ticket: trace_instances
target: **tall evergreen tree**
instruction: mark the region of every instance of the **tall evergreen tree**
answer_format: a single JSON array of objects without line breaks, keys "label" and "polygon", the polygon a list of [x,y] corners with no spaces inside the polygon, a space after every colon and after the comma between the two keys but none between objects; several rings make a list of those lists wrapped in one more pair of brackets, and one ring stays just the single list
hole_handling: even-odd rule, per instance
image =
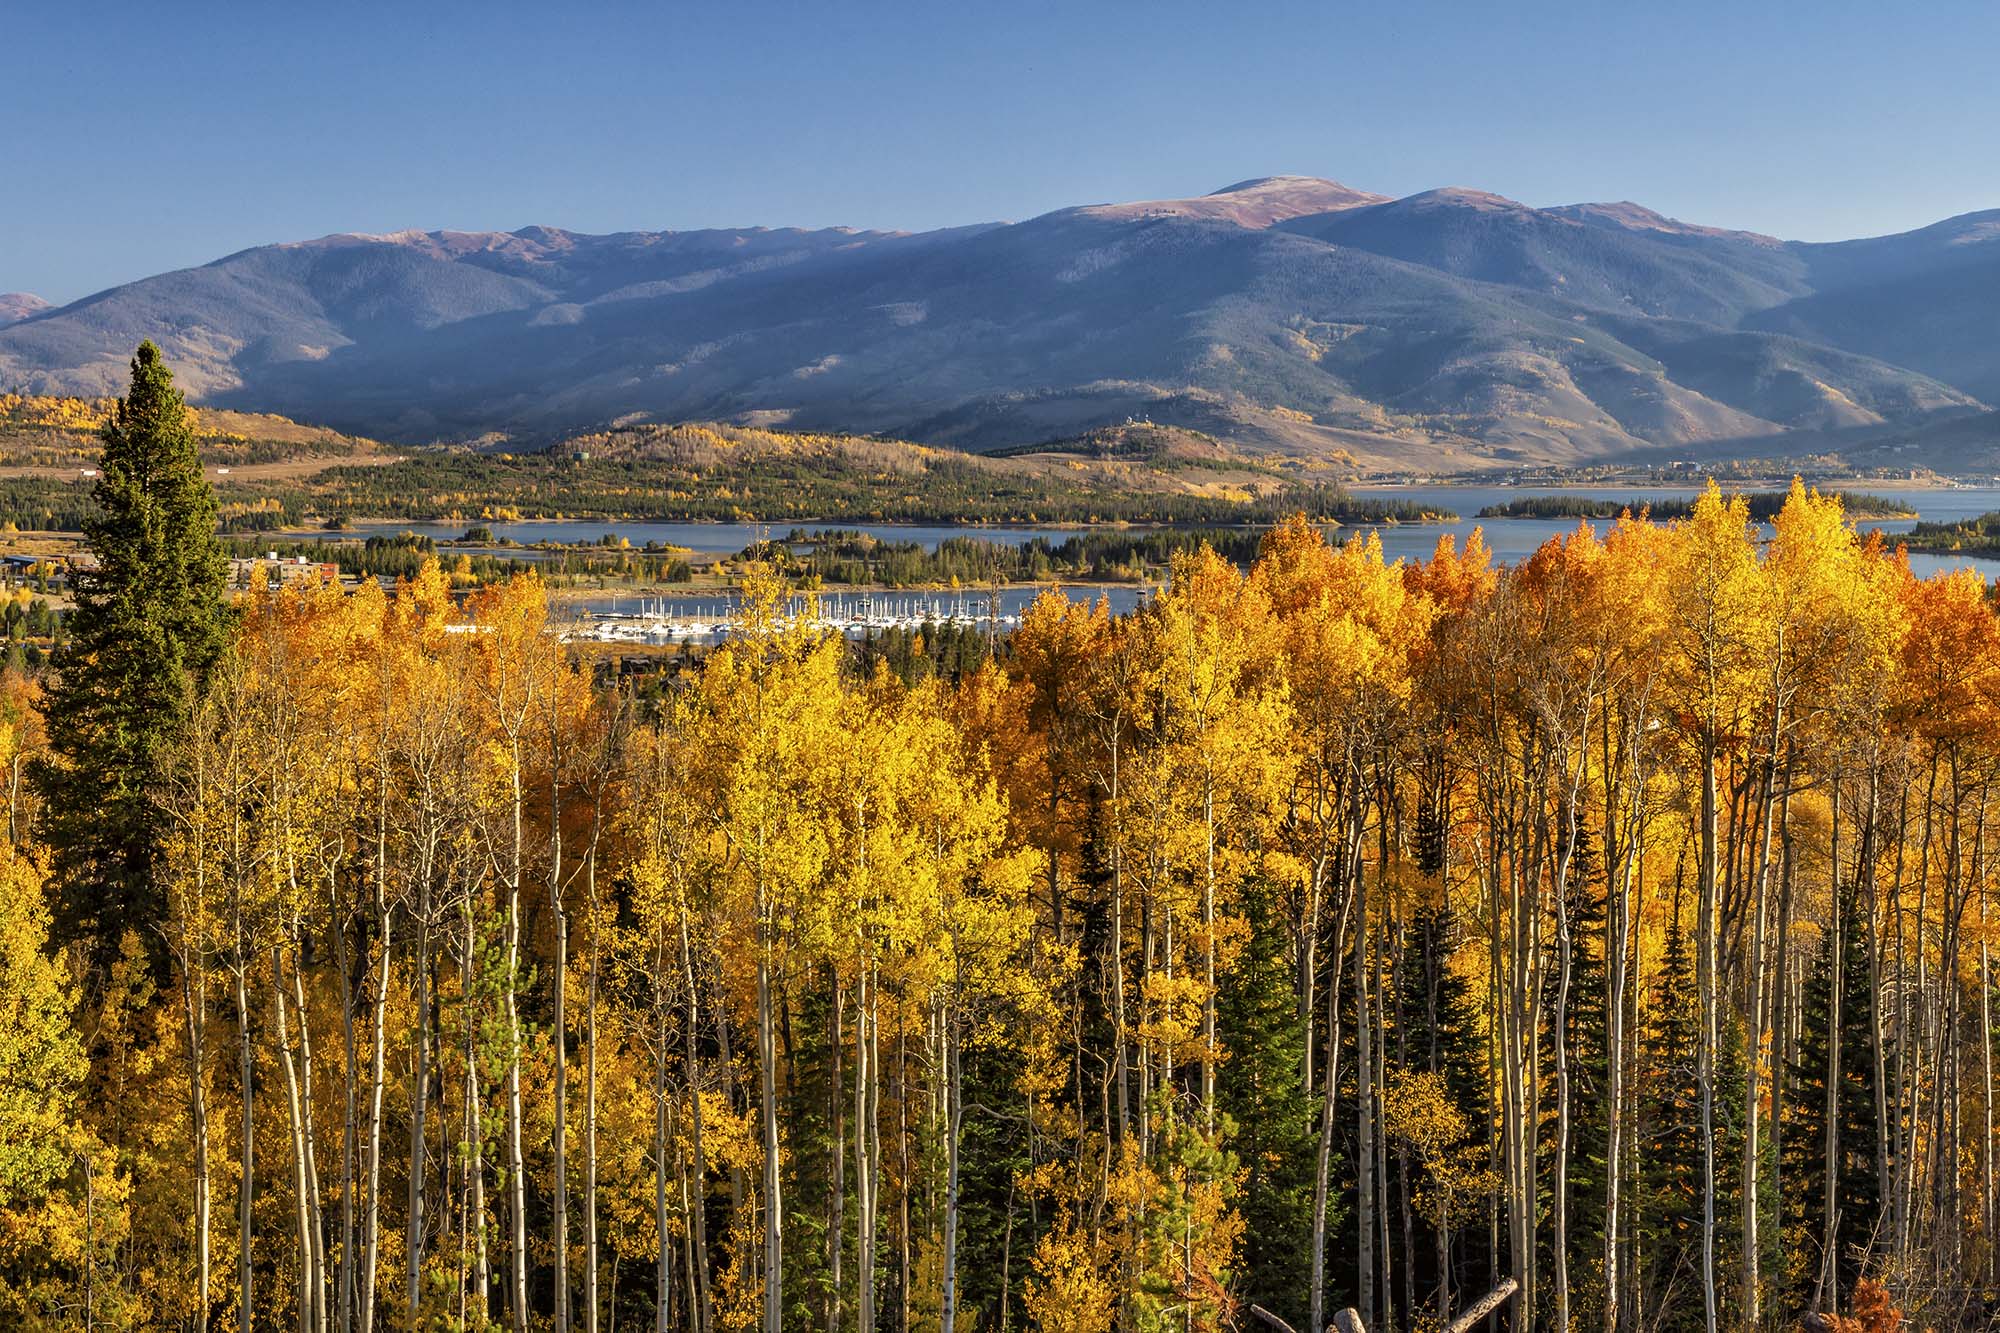
[{"label": "tall evergreen tree", "polygon": [[227,615],[222,600],[227,564],[216,533],[216,499],[204,478],[187,408],[157,347],[147,340],[131,362],[131,386],[102,431],[104,446],[94,497],[100,510],[84,526],[96,566],[77,579],[76,606],[46,706],[50,753],[33,771],[42,801],[39,835],[52,850],[56,942],[83,941],[99,961],[118,949],[124,932],[134,929],[157,952],[155,924],[164,919],[164,892],[157,873],[166,830],[159,789],[173,748],[186,727],[196,697],[225,650]]},{"label": "tall evergreen tree", "polygon": [[[1834,1103],[1834,1231],[1825,1301],[1830,1309],[1843,1306],[1862,1272],[1862,1256],[1873,1238],[1880,1209],[1880,1183],[1877,1170],[1876,1089],[1872,1034],[1874,996],[1870,987],[1865,921],[1851,890],[1842,894],[1839,929],[1826,931],[1803,990],[1801,1028],[1784,1117],[1786,1229],[1797,1262],[1792,1273],[1795,1299],[1802,1307],[1810,1303],[1819,1286],[1820,1268],[1829,1261],[1823,1247],[1827,1169],[1828,1074],[1837,1068]],[[1838,1034],[1832,1033],[1835,987],[1840,998]]]},{"label": "tall evergreen tree", "polygon": [[1245,904],[1249,933],[1236,963],[1221,979],[1218,1005],[1226,1053],[1218,1091],[1218,1105],[1237,1129],[1232,1146],[1246,1173],[1242,1190],[1244,1225],[1242,1298],[1278,1311],[1296,1307],[1301,1274],[1309,1271],[1318,1106],[1301,1083],[1300,1053],[1306,1037],[1295,999],[1284,925],[1269,885],[1257,880],[1246,888]]},{"label": "tall evergreen tree", "polygon": [[1678,1312],[1672,1328],[1701,1327],[1703,1313],[1699,1292],[1701,1229],[1701,1130],[1696,1061],[1699,1036],[1694,994],[1694,968],[1689,942],[1677,916],[1670,924],[1641,1042],[1639,1189],[1634,1227],[1641,1256],[1642,1300],[1648,1307]]},{"label": "tall evergreen tree", "polygon": [[[1658,1326],[1663,1330],[1703,1328],[1704,1310],[1699,1285],[1702,1270],[1703,1126],[1698,1072],[1699,1024],[1692,943],[1676,915],[1669,925],[1640,1043],[1637,1193],[1633,1218],[1641,1282],[1641,1308],[1664,1311]],[[1739,1110],[1747,1078],[1741,1025],[1728,1020],[1719,1031],[1715,1067],[1716,1255],[1721,1300],[1728,1317],[1734,1317],[1736,1255],[1740,1252],[1741,1149],[1743,1129]]]},{"label": "tall evergreen tree", "polygon": [[[1595,840],[1584,834],[1574,851],[1566,900],[1573,956],[1565,1019],[1571,1087],[1568,1181],[1568,1256],[1548,1255],[1547,1263],[1568,1262],[1573,1295],[1580,1307],[1572,1316],[1588,1324],[1601,1320],[1600,1301],[1608,1137],[1609,1060],[1606,969],[1603,956],[1606,905]],[[1542,1178],[1552,1187],[1558,1127],[1552,1114],[1543,1125],[1543,1148],[1549,1159]],[[1547,965],[1554,976],[1560,964],[1552,942]]]},{"label": "tall evergreen tree", "polygon": [[[1448,902],[1418,908],[1405,935],[1398,982],[1397,1010],[1402,1027],[1397,1045],[1406,1071],[1437,1075],[1476,1140],[1485,1140],[1489,1114],[1488,1073],[1478,998],[1470,979],[1450,964],[1463,930]],[[1487,1234],[1482,1227],[1461,1227],[1451,1239],[1452,1267],[1450,1290],[1461,1295],[1484,1285],[1489,1264]],[[1419,1298],[1427,1298],[1439,1285],[1437,1234],[1430,1221],[1420,1219],[1417,1252],[1403,1258],[1416,1269]]]}]

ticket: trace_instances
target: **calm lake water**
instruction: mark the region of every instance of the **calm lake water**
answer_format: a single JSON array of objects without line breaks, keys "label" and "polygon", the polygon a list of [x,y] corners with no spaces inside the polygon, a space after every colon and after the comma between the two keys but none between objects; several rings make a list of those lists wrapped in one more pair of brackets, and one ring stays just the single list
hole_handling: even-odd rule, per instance
[{"label": "calm lake water", "polygon": [[[890,540],[919,542],[928,550],[952,536],[972,536],[999,543],[1020,544],[1039,537],[1054,543],[1091,530],[1080,526],[1011,527],[834,523],[762,524],[576,520],[535,520],[485,523],[495,536],[528,545],[543,541],[577,543],[621,536],[636,546],[650,544],[681,547],[702,554],[732,554],[761,539],[782,538],[795,529],[807,532],[858,530]],[[1525,557],[1550,538],[1574,529],[1575,519],[1475,519],[1480,508],[1522,498],[1567,494],[1633,502],[1635,509],[1647,501],[1684,500],[1699,493],[1694,487],[1547,487],[1408,486],[1369,488],[1358,493],[1369,498],[1411,500],[1459,514],[1456,522],[1388,524],[1377,527],[1389,558],[1427,559],[1444,534],[1463,542],[1477,526],[1500,563],[1512,563]],[[1958,520],[2000,510],[2000,486],[1941,489],[1885,489],[1880,493],[1909,502],[1925,520]],[[1976,568],[1990,578],[2000,577],[2000,561],[1963,555],[1912,555],[1912,566],[1921,574],[1962,567]],[[467,523],[392,523],[361,525],[354,534],[412,531],[442,540],[462,537]],[[1859,520],[1858,527],[1891,535],[1909,530],[1915,520]],[[1009,599],[1031,599],[1033,592],[1018,589]],[[1364,525],[1341,530],[1343,537],[1368,528]],[[1077,589],[1078,595],[1096,596],[1096,590]],[[1136,590],[1113,590],[1136,597]],[[1114,595],[1114,607],[1125,599]],[[1018,611],[1011,600],[1006,611]]]},{"label": "calm lake water", "polygon": [[[1538,496],[1579,495],[1616,501],[1632,501],[1635,511],[1646,501],[1687,500],[1701,493],[1696,487],[1520,487],[1416,486],[1369,488],[1356,493],[1369,498],[1405,499],[1449,509],[1461,517],[1454,523],[1389,525],[1378,529],[1389,558],[1428,559],[1442,534],[1449,534],[1462,543],[1477,526],[1499,562],[1512,563],[1524,558],[1550,538],[1574,530],[1575,519],[1475,519],[1480,508]],[[1892,535],[1909,531],[1916,521],[1958,521],[2000,510],[2000,487],[1925,489],[1870,488],[1859,484],[1846,488],[1900,500],[1918,510],[1918,519],[1856,520],[1857,529]],[[1912,554],[1911,566],[1920,576],[1956,568],[1975,568],[1989,578],[2000,577],[2000,561],[1956,555]],[[1608,519],[1593,523],[1601,535],[1610,525]]]}]

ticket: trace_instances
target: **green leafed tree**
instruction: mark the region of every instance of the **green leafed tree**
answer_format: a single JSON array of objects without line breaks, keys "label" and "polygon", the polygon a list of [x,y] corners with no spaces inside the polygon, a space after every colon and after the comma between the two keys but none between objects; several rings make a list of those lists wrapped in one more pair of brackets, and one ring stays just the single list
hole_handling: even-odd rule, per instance
[{"label": "green leafed tree", "polygon": [[46,921],[39,881],[26,857],[0,852],[0,1210],[35,1201],[70,1167],[70,1131],[75,1095],[83,1075],[83,1056],[71,1019],[71,996],[59,962],[45,955]]},{"label": "green leafed tree", "polygon": [[161,779],[201,687],[226,647],[227,614],[222,599],[227,566],[216,532],[216,501],[202,471],[188,410],[157,347],[147,340],[131,362],[131,387],[106,425],[95,512],[84,528],[96,568],[79,572],[69,635],[45,703],[50,751],[33,772],[42,801],[40,836],[52,852],[56,942],[81,942],[99,961],[117,948],[124,931],[137,929],[156,953],[165,900],[158,872],[166,819],[158,801]]}]

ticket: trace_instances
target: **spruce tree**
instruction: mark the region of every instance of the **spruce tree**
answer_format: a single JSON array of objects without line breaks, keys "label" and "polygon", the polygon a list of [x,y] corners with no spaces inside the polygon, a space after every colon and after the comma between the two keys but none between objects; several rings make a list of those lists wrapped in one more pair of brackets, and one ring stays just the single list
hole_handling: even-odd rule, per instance
[{"label": "spruce tree", "polygon": [[[1701,1291],[1703,1228],[1703,1171],[1702,1105],[1698,1074],[1700,1034],[1692,943],[1676,916],[1669,924],[1646,1025],[1640,1036],[1638,1185],[1634,1223],[1640,1258],[1641,1308],[1661,1310],[1660,1329],[1700,1329],[1705,1321]],[[1746,1078],[1744,1037],[1739,1023],[1726,1020],[1719,1028],[1714,1071],[1714,1159],[1716,1163],[1716,1272],[1725,1311],[1735,1302],[1740,1234],[1742,1103]]]},{"label": "spruce tree", "polygon": [[1218,1105],[1237,1130],[1232,1146],[1245,1171],[1241,1197],[1245,1229],[1239,1294],[1244,1301],[1280,1311],[1299,1307],[1302,1274],[1309,1272],[1318,1108],[1311,1092],[1301,1086],[1301,1058],[1306,1034],[1294,994],[1285,929],[1271,885],[1256,880],[1245,889],[1245,911],[1249,932],[1235,965],[1221,976],[1218,1006],[1226,1053],[1218,1089]]},{"label": "spruce tree", "polygon": [[1697,1076],[1698,1020],[1693,1002],[1694,970],[1689,942],[1677,916],[1669,926],[1640,1046],[1639,1141],[1641,1146],[1635,1229],[1642,1260],[1642,1302],[1649,1308],[1678,1311],[1680,1317],[1662,1327],[1699,1327],[1703,1318],[1699,1290],[1701,1230],[1701,1131]]},{"label": "spruce tree", "polygon": [[[1609,1133],[1608,982],[1604,958],[1606,902],[1595,840],[1584,834],[1574,851],[1566,904],[1571,940],[1571,976],[1564,1024],[1570,1074],[1570,1114],[1568,1227],[1569,1255],[1548,1258],[1548,1263],[1569,1262],[1575,1318],[1582,1322],[1601,1320],[1601,1273]],[[1543,1125],[1543,1144],[1547,1159],[1544,1177],[1552,1186],[1558,1137],[1553,1113]],[[1551,943],[1547,965],[1553,977],[1560,963],[1555,945]],[[1554,984],[1549,985],[1550,1029],[1554,1033]],[[1553,1052],[1545,1056],[1546,1068],[1553,1069]]]},{"label": "spruce tree", "polygon": [[[1448,903],[1419,907],[1405,933],[1396,1008],[1402,1028],[1398,1044],[1409,1072],[1437,1074],[1476,1140],[1485,1140],[1490,1113],[1487,1085],[1490,1079],[1478,996],[1470,979],[1450,965],[1461,940],[1461,928]],[[1460,1228],[1451,1239],[1451,1290],[1459,1295],[1484,1286],[1489,1265],[1487,1232],[1477,1226]],[[1439,1285],[1437,1233],[1428,1221],[1421,1221],[1418,1251],[1404,1260],[1416,1266],[1419,1291],[1429,1293]]]},{"label": "spruce tree", "polygon": [[188,410],[157,347],[147,340],[131,362],[131,386],[104,427],[96,512],[83,529],[97,566],[77,578],[76,605],[46,703],[49,753],[32,774],[42,802],[39,835],[52,851],[56,942],[81,941],[99,961],[117,950],[126,931],[136,931],[157,956],[165,900],[159,874],[167,823],[159,793],[173,751],[226,644],[226,561],[217,537],[215,498],[202,473]]},{"label": "spruce tree", "polygon": [[[1810,1303],[1818,1286],[1825,1218],[1827,1096],[1830,1050],[1837,1051],[1838,1080],[1835,1091],[1834,1209],[1836,1213],[1828,1308],[1842,1306],[1862,1273],[1862,1258],[1874,1235],[1881,1204],[1877,1165],[1876,1104],[1872,1031],[1874,997],[1869,982],[1865,921],[1851,890],[1842,894],[1839,931],[1826,931],[1803,989],[1801,1029],[1784,1116],[1786,1232],[1796,1261],[1792,1275],[1795,1300],[1803,1307]],[[1836,981],[1840,998],[1838,1037],[1831,1032]]]}]

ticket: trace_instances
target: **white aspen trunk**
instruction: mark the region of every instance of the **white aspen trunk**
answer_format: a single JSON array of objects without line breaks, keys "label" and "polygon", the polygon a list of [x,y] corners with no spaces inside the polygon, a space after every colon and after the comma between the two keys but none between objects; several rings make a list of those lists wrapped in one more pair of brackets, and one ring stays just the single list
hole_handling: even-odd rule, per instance
[{"label": "white aspen trunk", "polygon": [[1581,836],[1579,816],[1583,784],[1588,768],[1588,742],[1594,694],[1586,694],[1574,775],[1569,772],[1567,746],[1559,746],[1556,754],[1564,782],[1565,837],[1556,868],[1556,896],[1559,972],[1554,1022],[1557,1073],[1557,1139],[1553,1195],[1555,1203],[1554,1238],[1557,1285],[1557,1327],[1567,1332],[1571,1324],[1570,1258],[1568,1224],[1569,1160],[1572,1134],[1570,1054],[1567,1021],[1574,960],[1574,943],[1570,924],[1569,893],[1576,847]]},{"label": "white aspen trunk", "polygon": [[[1124,948],[1123,819],[1120,797],[1122,750],[1120,733],[1114,729],[1111,745],[1110,805],[1113,822],[1111,856],[1112,915],[1111,924],[1111,959],[1115,1051],[1113,1061],[1117,1118],[1118,1145],[1122,1148],[1130,1132],[1129,1045],[1126,1005]],[[1304,1086],[1310,1090],[1310,1067]],[[859,1333],[874,1333],[865,1324]],[[1311,1041],[1309,1028],[1305,1045],[1310,1049]]]},{"label": "white aspen trunk", "polygon": [[760,938],[756,974],[762,1141],[763,1146],[764,1276],[763,1326],[766,1333],[783,1333],[782,1267],[783,1213],[777,1103],[775,1017],[771,990],[772,910],[764,884],[757,886]]},{"label": "white aspen trunk", "polygon": [[1351,894],[1344,900],[1336,927],[1333,976],[1329,981],[1327,997],[1327,1028],[1329,1049],[1321,1111],[1319,1141],[1317,1145],[1312,1230],[1310,1326],[1315,1329],[1324,1328],[1326,1239],[1330,1184],[1330,1165],[1336,1118],[1341,1028],[1338,1001],[1346,954],[1345,937],[1352,900]]},{"label": "white aspen trunk", "polygon": [[[1557,880],[1558,981],[1554,1021],[1557,1094],[1557,1134],[1552,1192],[1556,1289],[1556,1328],[1566,1330],[1570,1328],[1569,1236],[1568,1221],[1569,1159],[1572,1133],[1570,1058],[1567,1021],[1573,966],[1573,946],[1569,916],[1566,864]],[[1571,845],[1575,839],[1574,807],[1571,809]]]},{"label": "white aspen trunk", "polygon": [[301,1333],[313,1333],[316,1327],[315,1287],[318,1279],[311,1213],[312,1201],[307,1170],[306,1137],[297,1066],[289,1030],[288,1011],[280,947],[272,947],[272,993],[281,1065],[284,1074],[288,1123],[291,1136],[294,1198],[293,1217],[300,1260],[296,1283],[297,1321]]},{"label": "white aspen trunk", "polygon": [[[301,1156],[304,1195],[303,1210],[310,1253],[309,1267],[312,1284],[310,1303],[310,1326],[319,1333],[329,1328],[329,1290],[321,1182],[317,1166],[314,1081],[315,1068],[302,974],[302,947],[293,936],[292,1011],[298,1019],[298,1100],[299,1122],[296,1146]],[[281,978],[283,973],[274,967],[274,972]]]},{"label": "white aspen trunk", "polygon": [[[1607,983],[1608,1120],[1606,1162],[1606,1204],[1602,1259],[1604,1272],[1603,1333],[1617,1333],[1622,1305],[1621,1227],[1623,1220],[1626,1032],[1627,944],[1632,935],[1633,888],[1644,795],[1638,769],[1638,738],[1643,736],[1643,726],[1635,724],[1631,732],[1632,776],[1629,814],[1623,837],[1613,839],[1619,827],[1610,726],[1607,715],[1602,737],[1605,796],[1607,902],[1605,956]],[[1644,716],[1643,704],[1635,716]]]},{"label": "white aspen trunk", "polygon": [[[1377,1113],[1375,1120],[1376,1144],[1375,1149],[1377,1192],[1378,1255],[1380,1263],[1378,1290],[1381,1318],[1386,1325],[1394,1322],[1393,1246],[1391,1236],[1392,1211],[1388,1164],[1390,1157],[1386,1129],[1386,1116]],[[1382,974],[1382,954],[1387,941],[1387,919],[1378,928],[1384,932],[1384,940],[1376,946],[1374,962],[1374,993],[1377,998],[1376,1021],[1376,1070],[1386,1073],[1388,1066],[1389,991],[1385,990]],[[1378,1088],[1383,1080],[1378,1077]]]},{"label": "white aspen trunk", "polygon": [[314,1078],[315,1064],[300,961],[301,951],[294,943],[293,983],[300,1033],[299,1052],[302,1135],[309,1235],[312,1252],[312,1325],[315,1330],[326,1330],[329,1326],[327,1261],[325,1249],[325,1223],[321,1206],[322,1192],[316,1154]]},{"label": "white aspen trunk", "polygon": [[336,910],[334,923],[340,972],[343,1061],[343,1116],[341,1140],[341,1210],[339,1260],[336,1288],[338,1294],[336,1325],[341,1333],[352,1333],[356,1310],[357,1228],[354,1199],[357,1183],[359,1078],[353,990],[344,923]]},{"label": "white aspen trunk", "polygon": [[697,1035],[700,1015],[699,994],[693,960],[687,911],[684,900],[679,911],[682,974],[686,992],[687,1018],[684,1030],[685,1074],[689,1089],[691,1146],[695,1182],[688,1221],[691,1253],[695,1269],[695,1308],[691,1322],[694,1333],[708,1333],[712,1322],[706,1219],[707,1161],[704,1140],[704,1114],[701,1098],[703,1082]]},{"label": "white aspen trunk", "polygon": [[254,1109],[255,1105],[254,1060],[246,977],[248,961],[244,956],[240,914],[236,923],[237,956],[233,967],[238,1024],[241,1101],[239,1134],[238,1233],[238,1333],[252,1333],[253,1293],[252,1207],[254,1196]]},{"label": "white aspen trunk", "polygon": [[1495,975],[1500,977],[1502,931],[1505,935],[1505,990],[1499,1009],[1498,1039],[1502,1095],[1502,1145],[1507,1188],[1508,1235],[1512,1261],[1520,1275],[1523,1310],[1536,1309],[1535,1221],[1537,1205],[1530,1138],[1533,1120],[1530,1064],[1523,1047],[1532,1040],[1530,987],[1533,952],[1528,943],[1530,909],[1520,880],[1524,850],[1519,841],[1520,822],[1509,805],[1505,817],[1516,829],[1507,835],[1512,863],[1503,856],[1500,831],[1492,835],[1491,902]]},{"label": "white aspen trunk", "polygon": [[378,893],[377,909],[382,931],[378,952],[372,1023],[368,1129],[366,1202],[363,1217],[363,1257],[360,1291],[361,1333],[373,1333],[374,1328],[381,1219],[380,1205],[383,1109],[386,1082],[385,1073],[386,1019],[393,944],[391,913]]},{"label": "white aspen trunk", "polygon": [[875,1017],[876,995],[872,964],[864,957],[859,972],[855,1040],[855,1158],[857,1213],[857,1328],[860,1333],[874,1333],[876,1322],[877,1181],[876,1164],[879,1153],[879,1047]]},{"label": "white aspen trunk", "polygon": [[[477,1042],[478,1017],[468,1005],[465,1020],[465,1084],[464,1137],[470,1148],[466,1165],[468,1200],[461,1235],[471,1231],[476,1312],[482,1322],[490,1319],[494,1294],[490,1275],[484,1171],[485,1131]],[[473,907],[468,899],[464,913],[465,943],[464,979],[460,993],[469,997],[474,994],[477,945]]]},{"label": "white aspen trunk", "polygon": [[598,1189],[599,1159],[598,1130],[598,1033],[597,1024],[600,984],[600,921],[595,877],[596,855],[594,846],[585,870],[590,916],[589,971],[586,1005],[586,1041],[587,1045],[585,1131],[586,1147],[585,1202],[585,1275],[586,1333],[599,1333],[600,1313],[599,1273],[600,1257]]},{"label": "white aspen trunk", "polygon": [[206,966],[198,952],[183,948],[182,987],[189,1065],[189,1098],[190,1130],[194,1154],[195,1216],[197,1276],[196,1299],[196,1329],[201,1333],[208,1329],[211,1294],[211,1198],[210,1138],[205,1080]]},{"label": "white aspen trunk", "polygon": [[529,1255],[526,1227],[526,1176],[523,1147],[523,1108],[521,1088],[521,1030],[517,995],[520,961],[520,896],[523,867],[523,807],[522,762],[518,740],[514,748],[512,778],[513,855],[508,884],[506,970],[503,991],[509,1046],[505,1083],[507,1103],[506,1138],[511,1261],[511,1315],[515,1333],[527,1333],[527,1298]]},{"label": "white aspen trunk", "polygon": [[1707,1333],[1718,1333],[1719,1321],[1715,1287],[1716,1179],[1714,1128],[1714,1076],[1716,1048],[1716,967],[1717,821],[1716,760],[1712,741],[1705,733],[1702,758],[1700,904],[1699,908],[1698,977],[1701,1028],[1698,1056],[1703,1152],[1702,1287]]},{"label": "white aspen trunk", "polygon": [[[549,830],[550,858],[548,886],[557,942],[553,979],[554,1025],[554,1119],[552,1131],[553,1213],[552,1221],[554,1270],[552,1288],[555,1333],[569,1333],[571,1322],[571,1289],[569,1259],[567,1144],[568,1081],[567,1076],[567,1009],[568,921],[562,898],[563,845],[560,782],[560,727],[552,723],[549,736]],[[517,1323],[526,1328],[525,1302]]]},{"label": "white aspen trunk", "polygon": [[658,1246],[655,1264],[655,1333],[667,1333],[671,1325],[671,1256],[667,1182],[668,1166],[668,1096],[666,1072],[666,1017],[663,1005],[656,1009],[654,1088],[654,1207]]},{"label": "white aspen trunk", "polygon": [[945,1112],[946,1134],[946,1193],[944,1213],[943,1258],[943,1284],[940,1327],[943,1333],[950,1333],[957,1328],[957,1235],[959,1228],[960,1131],[962,1107],[962,1057],[955,1009],[948,1009],[943,1041],[946,1066],[945,1092],[948,1100]]},{"label": "white aspen trunk", "polygon": [[1358,1156],[1357,1177],[1358,1231],[1357,1264],[1357,1308],[1362,1311],[1364,1320],[1375,1320],[1376,1230],[1374,1043],[1369,991],[1369,952],[1371,929],[1364,872],[1353,862],[1360,844],[1358,795],[1349,798],[1358,805],[1351,817],[1349,872],[1355,904],[1354,960],[1356,973],[1357,1117]]},{"label": "white aspen trunk", "polygon": [[1216,1071],[1219,1049],[1217,1030],[1218,1012],[1216,992],[1217,970],[1216,929],[1216,873],[1215,869],[1216,827],[1214,776],[1209,772],[1204,783],[1203,800],[1205,839],[1204,854],[1203,913],[1205,982],[1203,1017],[1203,1054],[1201,1070],[1201,1098],[1205,1133],[1213,1140],[1216,1128]]},{"label": "white aspen trunk", "polygon": [[1782,726],[1782,706],[1774,711],[1770,754],[1767,761],[1761,816],[1762,829],[1758,868],[1752,882],[1752,937],[1746,1005],[1747,1052],[1742,1171],[1742,1298],[1745,1323],[1754,1330],[1762,1324],[1759,1224],[1759,1141],[1765,1016],[1767,904],[1779,738]]},{"label": "white aspen trunk", "polygon": [[845,1053],[845,1014],[846,992],[840,980],[837,969],[833,969],[831,979],[833,995],[829,1048],[831,1063],[828,1114],[833,1130],[833,1142],[829,1156],[829,1174],[827,1220],[829,1240],[829,1293],[827,1307],[827,1333],[839,1333],[843,1309],[846,1143],[843,1060]]},{"label": "white aspen trunk", "polygon": [[1981,992],[1980,1014],[1981,1034],[1983,1136],[1982,1141],[1983,1207],[1986,1247],[1986,1280],[1991,1285],[2000,1269],[2000,1239],[1996,1239],[1996,1230],[1995,1169],[1992,1022],[1990,1006],[1991,978],[1989,947],[1984,931],[1985,893],[1981,889],[1981,913],[1982,923],[1979,972]]},{"label": "white aspen trunk", "polygon": [[[381,1222],[381,1148],[386,1067],[385,1062],[386,1009],[393,954],[393,923],[387,895],[388,804],[388,731],[386,725],[375,735],[376,765],[374,877],[374,909],[380,932],[375,970],[370,1045],[370,1074],[365,1202],[362,1220],[362,1265],[359,1296],[360,1333],[374,1333]],[[385,682],[380,696],[386,710],[390,692]]]},{"label": "white aspen trunk", "polygon": [[1823,1309],[1837,1260],[1836,1243],[1838,1160],[1838,1130],[1841,1030],[1844,1020],[1842,1012],[1844,953],[1842,946],[1842,917],[1840,875],[1840,811],[1839,774],[1836,768],[1831,798],[1831,958],[1825,1101],[1823,1202],[1820,1263],[1813,1308]]},{"label": "white aspen trunk", "polygon": [[405,1293],[407,1310],[414,1315],[421,1302],[421,1276],[428,1222],[425,1207],[426,1120],[430,1071],[427,1058],[431,1024],[429,984],[430,962],[430,892],[427,882],[422,890],[412,962],[414,996],[409,1153],[405,1239]]},{"label": "white aspen trunk", "polygon": [[568,1253],[567,1108],[566,974],[567,962],[567,918],[560,905],[560,897],[551,884],[557,941],[554,971],[555,1004],[554,1027],[554,1121],[552,1131],[553,1182],[554,1198],[552,1223],[554,1268],[552,1283],[555,1329],[560,1333],[568,1333],[570,1325],[570,1287]]}]

